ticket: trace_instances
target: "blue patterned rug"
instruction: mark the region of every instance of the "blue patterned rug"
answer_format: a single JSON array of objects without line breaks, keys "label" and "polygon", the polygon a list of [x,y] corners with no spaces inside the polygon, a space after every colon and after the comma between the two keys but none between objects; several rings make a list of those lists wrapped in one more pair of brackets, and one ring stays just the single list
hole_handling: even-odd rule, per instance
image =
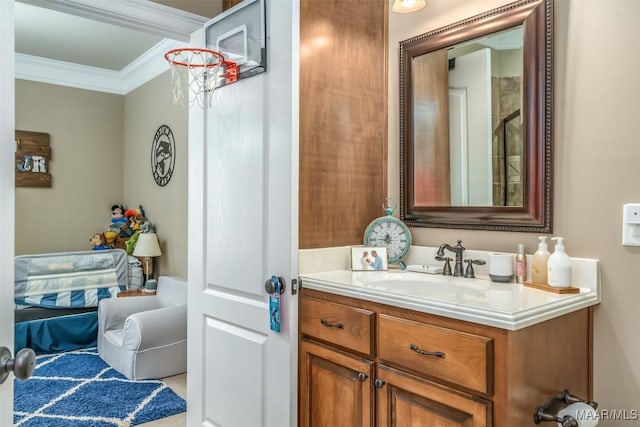
[{"label": "blue patterned rug", "polygon": [[98,355],[96,349],[89,349],[58,354],[38,356],[34,373],[30,379],[24,381],[14,380],[15,391],[14,426],[31,427],[128,427],[166,417],[186,411],[186,402],[177,395],[160,380],[131,381],[107,365]]}]

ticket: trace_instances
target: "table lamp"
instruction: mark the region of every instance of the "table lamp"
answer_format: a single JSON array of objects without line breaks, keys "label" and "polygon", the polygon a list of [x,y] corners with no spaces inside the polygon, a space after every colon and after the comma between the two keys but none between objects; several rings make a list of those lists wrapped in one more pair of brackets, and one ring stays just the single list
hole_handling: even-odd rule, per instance
[{"label": "table lamp", "polygon": [[144,259],[145,288],[151,272],[150,264],[150,258],[156,257],[162,255],[157,236],[155,233],[150,232],[146,233],[140,233],[133,252],[133,256],[145,258]]}]

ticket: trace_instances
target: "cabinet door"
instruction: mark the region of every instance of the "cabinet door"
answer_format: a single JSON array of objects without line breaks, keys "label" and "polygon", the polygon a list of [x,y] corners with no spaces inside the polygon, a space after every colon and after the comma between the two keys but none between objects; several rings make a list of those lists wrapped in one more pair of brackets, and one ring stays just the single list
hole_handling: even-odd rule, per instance
[{"label": "cabinet door", "polygon": [[310,342],[302,339],[300,350],[301,356],[299,368],[300,393],[299,418],[299,426],[307,427],[373,427],[373,389],[372,384],[373,362],[355,357],[337,350]]},{"label": "cabinet door", "polygon": [[491,402],[460,392],[439,385],[381,365],[377,370],[376,389],[377,405],[377,427],[491,427]]}]

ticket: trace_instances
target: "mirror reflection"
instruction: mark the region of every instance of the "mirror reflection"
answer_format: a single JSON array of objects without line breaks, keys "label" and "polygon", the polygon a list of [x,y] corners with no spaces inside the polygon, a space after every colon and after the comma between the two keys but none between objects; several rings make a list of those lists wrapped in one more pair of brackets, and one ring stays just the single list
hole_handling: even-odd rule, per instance
[{"label": "mirror reflection", "polygon": [[518,0],[512,3],[400,42],[400,204],[400,218],[409,226],[547,233],[552,231],[552,152],[553,0]]},{"label": "mirror reflection", "polygon": [[462,42],[449,47],[413,57],[411,63],[413,109],[414,161],[415,207],[442,206],[524,206],[524,182],[523,171],[525,153],[521,109],[522,102],[523,50],[523,25]]}]

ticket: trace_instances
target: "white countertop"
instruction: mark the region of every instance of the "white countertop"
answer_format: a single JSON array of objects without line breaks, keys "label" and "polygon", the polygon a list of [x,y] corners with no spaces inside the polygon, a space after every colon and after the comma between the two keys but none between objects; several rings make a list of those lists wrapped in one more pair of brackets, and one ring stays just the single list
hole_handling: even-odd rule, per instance
[{"label": "white countertop", "polygon": [[[497,283],[481,278],[475,279],[393,270],[378,272],[341,270],[304,274],[300,275],[302,287],[409,309],[509,330],[516,330],[584,308],[600,303],[599,269],[597,260],[576,259],[574,262],[574,277],[579,281],[573,286],[580,287],[580,292],[572,294],[557,294],[512,283]],[[580,271],[576,271],[576,261],[578,261]]]}]

